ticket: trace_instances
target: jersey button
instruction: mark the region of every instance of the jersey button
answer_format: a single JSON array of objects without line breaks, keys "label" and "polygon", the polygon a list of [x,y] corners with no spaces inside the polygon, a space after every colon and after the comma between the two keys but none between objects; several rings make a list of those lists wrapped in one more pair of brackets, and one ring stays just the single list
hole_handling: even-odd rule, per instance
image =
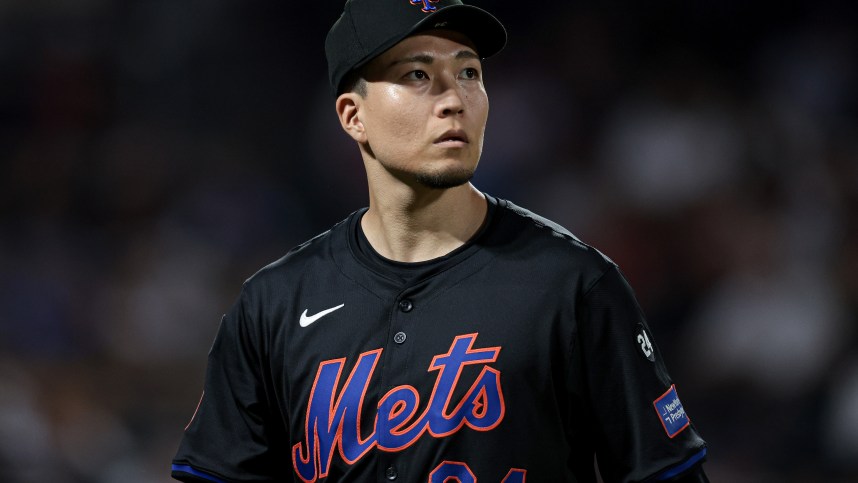
[{"label": "jersey button", "polygon": [[397,332],[394,336],[394,341],[398,344],[403,344],[405,341],[407,337],[405,333],[400,331],[401,332]]},{"label": "jersey button", "polygon": [[411,301],[408,299],[404,299],[399,302],[399,307],[402,312],[409,312],[413,309],[413,305]]},{"label": "jersey button", "polygon": [[397,479],[398,475],[397,471],[395,467],[396,466],[391,466],[386,469],[385,475],[388,480],[392,481]]}]

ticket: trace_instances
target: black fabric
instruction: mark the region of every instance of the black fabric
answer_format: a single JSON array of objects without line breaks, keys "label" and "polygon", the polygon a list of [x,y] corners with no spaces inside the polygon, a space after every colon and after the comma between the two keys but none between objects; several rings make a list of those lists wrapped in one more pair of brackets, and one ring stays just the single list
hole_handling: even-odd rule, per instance
[{"label": "black fabric", "polygon": [[[361,255],[356,237],[361,211],[249,278],[235,306],[224,318],[209,357],[204,397],[172,463],[230,482],[306,481],[387,481],[390,473],[407,482],[457,475],[465,480],[472,474],[480,481],[513,483],[517,481],[594,482],[593,456],[606,483],[665,479],[702,454],[705,444],[692,424],[666,425],[659,411],[684,411],[654,340],[641,345],[646,323],[630,288],[615,264],[561,227],[508,202],[488,197],[493,208],[480,234],[450,256],[426,265],[418,277],[404,280],[379,271]],[[325,314],[303,327],[299,321],[318,313]]]}]

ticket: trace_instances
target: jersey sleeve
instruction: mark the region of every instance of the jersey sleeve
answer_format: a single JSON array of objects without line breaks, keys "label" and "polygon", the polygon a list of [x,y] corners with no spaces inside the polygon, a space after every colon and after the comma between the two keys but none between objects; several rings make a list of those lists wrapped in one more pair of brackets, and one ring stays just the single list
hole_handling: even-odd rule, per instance
[{"label": "jersey sleeve", "polygon": [[706,447],[681,403],[677,389],[670,377],[631,288],[618,269],[612,265],[584,295],[578,317],[577,351],[573,351],[580,371],[575,377],[584,384],[581,393],[584,408],[593,417],[590,426],[599,469],[605,482],[668,481],[696,470],[706,455]]},{"label": "jersey sleeve", "polygon": [[264,345],[255,311],[251,309],[244,290],[238,301],[223,318],[209,354],[203,394],[193,418],[186,428],[172,466],[172,478],[189,482],[262,482],[287,481],[282,465],[276,461],[289,451],[282,442],[289,440],[284,434],[284,427],[270,401],[263,355]]}]

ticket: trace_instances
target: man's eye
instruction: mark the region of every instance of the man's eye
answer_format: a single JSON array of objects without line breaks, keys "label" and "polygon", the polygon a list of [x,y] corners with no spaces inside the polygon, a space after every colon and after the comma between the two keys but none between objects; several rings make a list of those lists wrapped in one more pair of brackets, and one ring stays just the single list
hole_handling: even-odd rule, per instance
[{"label": "man's eye", "polygon": [[428,74],[421,70],[415,70],[410,72],[404,76],[408,79],[413,80],[424,80],[428,79]]},{"label": "man's eye", "polygon": [[466,79],[478,79],[479,77],[479,72],[477,69],[473,68],[467,68],[462,71],[462,77]]}]

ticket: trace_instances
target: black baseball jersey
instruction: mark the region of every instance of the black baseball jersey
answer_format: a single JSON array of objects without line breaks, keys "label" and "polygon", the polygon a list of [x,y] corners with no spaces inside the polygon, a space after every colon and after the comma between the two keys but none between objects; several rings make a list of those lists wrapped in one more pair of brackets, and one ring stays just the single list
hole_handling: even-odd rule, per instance
[{"label": "black baseball jersey", "polygon": [[606,483],[671,479],[693,467],[706,456],[706,448],[682,405],[630,287],[615,264],[559,226],[513,204],[487,195],[489,210],[483,226],[468,243],[444,257],[424,263],[404,264],[383,260],[364,239],[358,222],[365,210],[358,211],[323,234],[298,247],[245,282],[240,297],[222,321],[209,355],[204,394],[172,464],[173,477],[185,481],[244,482],[454,482],[471,483],[595,482],[594,453]]}]

